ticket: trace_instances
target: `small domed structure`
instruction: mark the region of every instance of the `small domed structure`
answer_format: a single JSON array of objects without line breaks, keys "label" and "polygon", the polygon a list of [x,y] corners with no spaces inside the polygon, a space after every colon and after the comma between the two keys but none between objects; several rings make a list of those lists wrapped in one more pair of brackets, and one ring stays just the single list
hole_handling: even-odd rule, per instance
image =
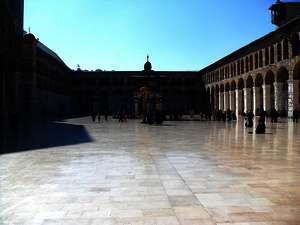
[{"label": "small domed structure", "polygon": [[152,71],[152,65],[149,61],[149,55],[147,55],[147,61],[144,65],[144,71],[148,72],[151,71]]},{"label": "small domed structure", "polygon": [[24,40],[28,41],[32,41],[32,42],[36,41],[36,40],[35,36],[31,33],[26,33],[24,36]]}]

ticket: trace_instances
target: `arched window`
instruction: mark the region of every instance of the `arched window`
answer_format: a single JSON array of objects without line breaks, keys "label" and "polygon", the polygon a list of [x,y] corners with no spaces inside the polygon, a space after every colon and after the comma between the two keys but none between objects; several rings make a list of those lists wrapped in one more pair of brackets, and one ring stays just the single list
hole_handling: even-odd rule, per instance
[{"label": "arched window", "polygon": [[255,53],[255,69],[259,68],[258,67],[258,53]]},{"label": "arched window", "polygon": [[269,65],[269,49],[267,46],[265,49],[265,64],[266,66]]},{"label": "arched window", "polygon": [[274,51],[275,53],[274,48],[273,44],[270,48],[270,64],[274,64],[275,60],[275,54]]},{"label": "arched window", "polygon": [[263,67],[263,54],[261,49],[259,52],[259,67]]},{"label": "arched window", "polygon": [[286,38],[283,42],[283,58],[284,60],[289,58],[289,50],[288,41]]},{"label": "arched window", "polygon": [[249,72],[249,59],[250,58],[246,57],[246,72]]},{"label": "arched window", "polygon": [[237,61],[237,75],[240,75],[240,61]]},{"label": "arched window", "polygon": [[253,69],[253,55],[250,55],[250,71],[254,70]]},{"label": "arched window", "polygon": [[241,59],[241,74],[244,74],[244,59]]},{"label": "arched window", "polygon": [[282,47],[281,43],[278,43],[277,46],[277,60],[278,62],[282,60]]},{"label": "arched window", "polygon": [[238,75],[237,74],[236,67],[236,63],[233,63],[234,76]]}]

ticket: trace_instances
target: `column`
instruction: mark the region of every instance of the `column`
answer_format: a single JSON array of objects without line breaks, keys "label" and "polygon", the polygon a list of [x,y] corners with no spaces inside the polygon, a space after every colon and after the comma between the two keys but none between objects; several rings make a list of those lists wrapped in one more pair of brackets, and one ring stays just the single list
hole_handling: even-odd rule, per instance
[{"label": "column", "polygon": [[229,104],[229,92],[227,91],[225,92],[224,93],[224,111],[228,111],[226,110],[230,107]]},{"label": "column", "polygon": [[236,107],[234,106],[236,106],[235,101],[235,91],[230,91],[230,100],[229,98],[230,102],[230,109],[231,111],[235,111]]},{"label": "column", "polygon": [[293,116],[293,111],[299,111],[299,80],[289,80],[288,83],[288,116],[291,117]]},{"label": "column", "polygon": [[238,89],[237,88],[235,92],[236,96],[235,95],[236,99],[236,111],[237,109],[236,114],[238,115],[243,113],[243,91]]},{"label": "column", "polygon": [[277,113],[282,113],[284,111],[283,100],[283,95],[282,97],[283,93],[282,94],[283,90],[283,83],[281,83],[275,82],[274,85],[275,104],[275,109],[279,112]]},{"label": "column", "polygon": [[213,111],[214,108],[214,104],[213,106],[214,102],[214,96],[211,90],[210,91],[209,95],[210,97],[210,106]]},{"label": "column", "polygon": [[251,88],[244,88],[244,112],[250,111],[252,110],[251,99]]},{"label": "column", "polygon": [[264,111],[268,112],[268,114],[271,110],[271,85],[264,84],[262,87],[263,87],[263,99]]},{"label": "column", "polygon": [[215,92],[215,108],[213,109],[218,110],[219,108],[219,93],[217,92]]},{"label": "column", "polygon": [[224,110],[224,92],[220,92],[219,97],[219,108],[220,110]]},{"label": "column", "polygon": [[134,98],[134,104],[135,108],[134,106],[135,112],[135,118],[138,118],[139,114],[139,99],[136,95]]},{"label": "column", "polygon": [[[259,113],[260,109],[260,87],[253,87],[253,112],[254,114]],[[257,109],[258,107],[259,111],[257,113]]]}]

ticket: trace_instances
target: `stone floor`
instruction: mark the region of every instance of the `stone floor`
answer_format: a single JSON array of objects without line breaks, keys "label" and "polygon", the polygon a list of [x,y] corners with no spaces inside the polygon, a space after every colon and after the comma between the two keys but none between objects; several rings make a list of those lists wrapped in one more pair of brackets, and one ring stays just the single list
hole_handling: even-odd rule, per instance
[{"label": "stone floor", "polygon": [[[248,134],[242,123],[202,122],[168,122],[161,126],[151,126],[140,124],[137,120],[121,124],[113,121],[93,125],[87,117],[59,123],[55,126],[68,126],[61,137],[60,132],[55,133],[55,139],[69,140],[45,144],[39,142],[47,142],[48,138],[36,139],[34,147],[14,153],[0,155],[0,225],[7,225],[132,225],[300,225],[300,125],[281,123],[274,125],[268,124],[268,134],[262,135]],[[73,136],[71,127],[84,129],[84,139],[80,138],[80,132]],[[48,128],[40,127],[30,133],[37,137]]]}]

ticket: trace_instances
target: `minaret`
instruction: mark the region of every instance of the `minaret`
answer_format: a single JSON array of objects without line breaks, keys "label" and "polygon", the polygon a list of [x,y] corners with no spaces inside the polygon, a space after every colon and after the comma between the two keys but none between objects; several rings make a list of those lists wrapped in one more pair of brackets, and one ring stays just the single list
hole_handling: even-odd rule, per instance
[{"label": "minaret", "polygon": [[281,0],[277,0],[269,9],[271,10],[272,16],[272,24],[276,25],[276,26],[280,27],[288,22],[292,19],[296,17],[300,16],[300,2],[282,2]]}]

